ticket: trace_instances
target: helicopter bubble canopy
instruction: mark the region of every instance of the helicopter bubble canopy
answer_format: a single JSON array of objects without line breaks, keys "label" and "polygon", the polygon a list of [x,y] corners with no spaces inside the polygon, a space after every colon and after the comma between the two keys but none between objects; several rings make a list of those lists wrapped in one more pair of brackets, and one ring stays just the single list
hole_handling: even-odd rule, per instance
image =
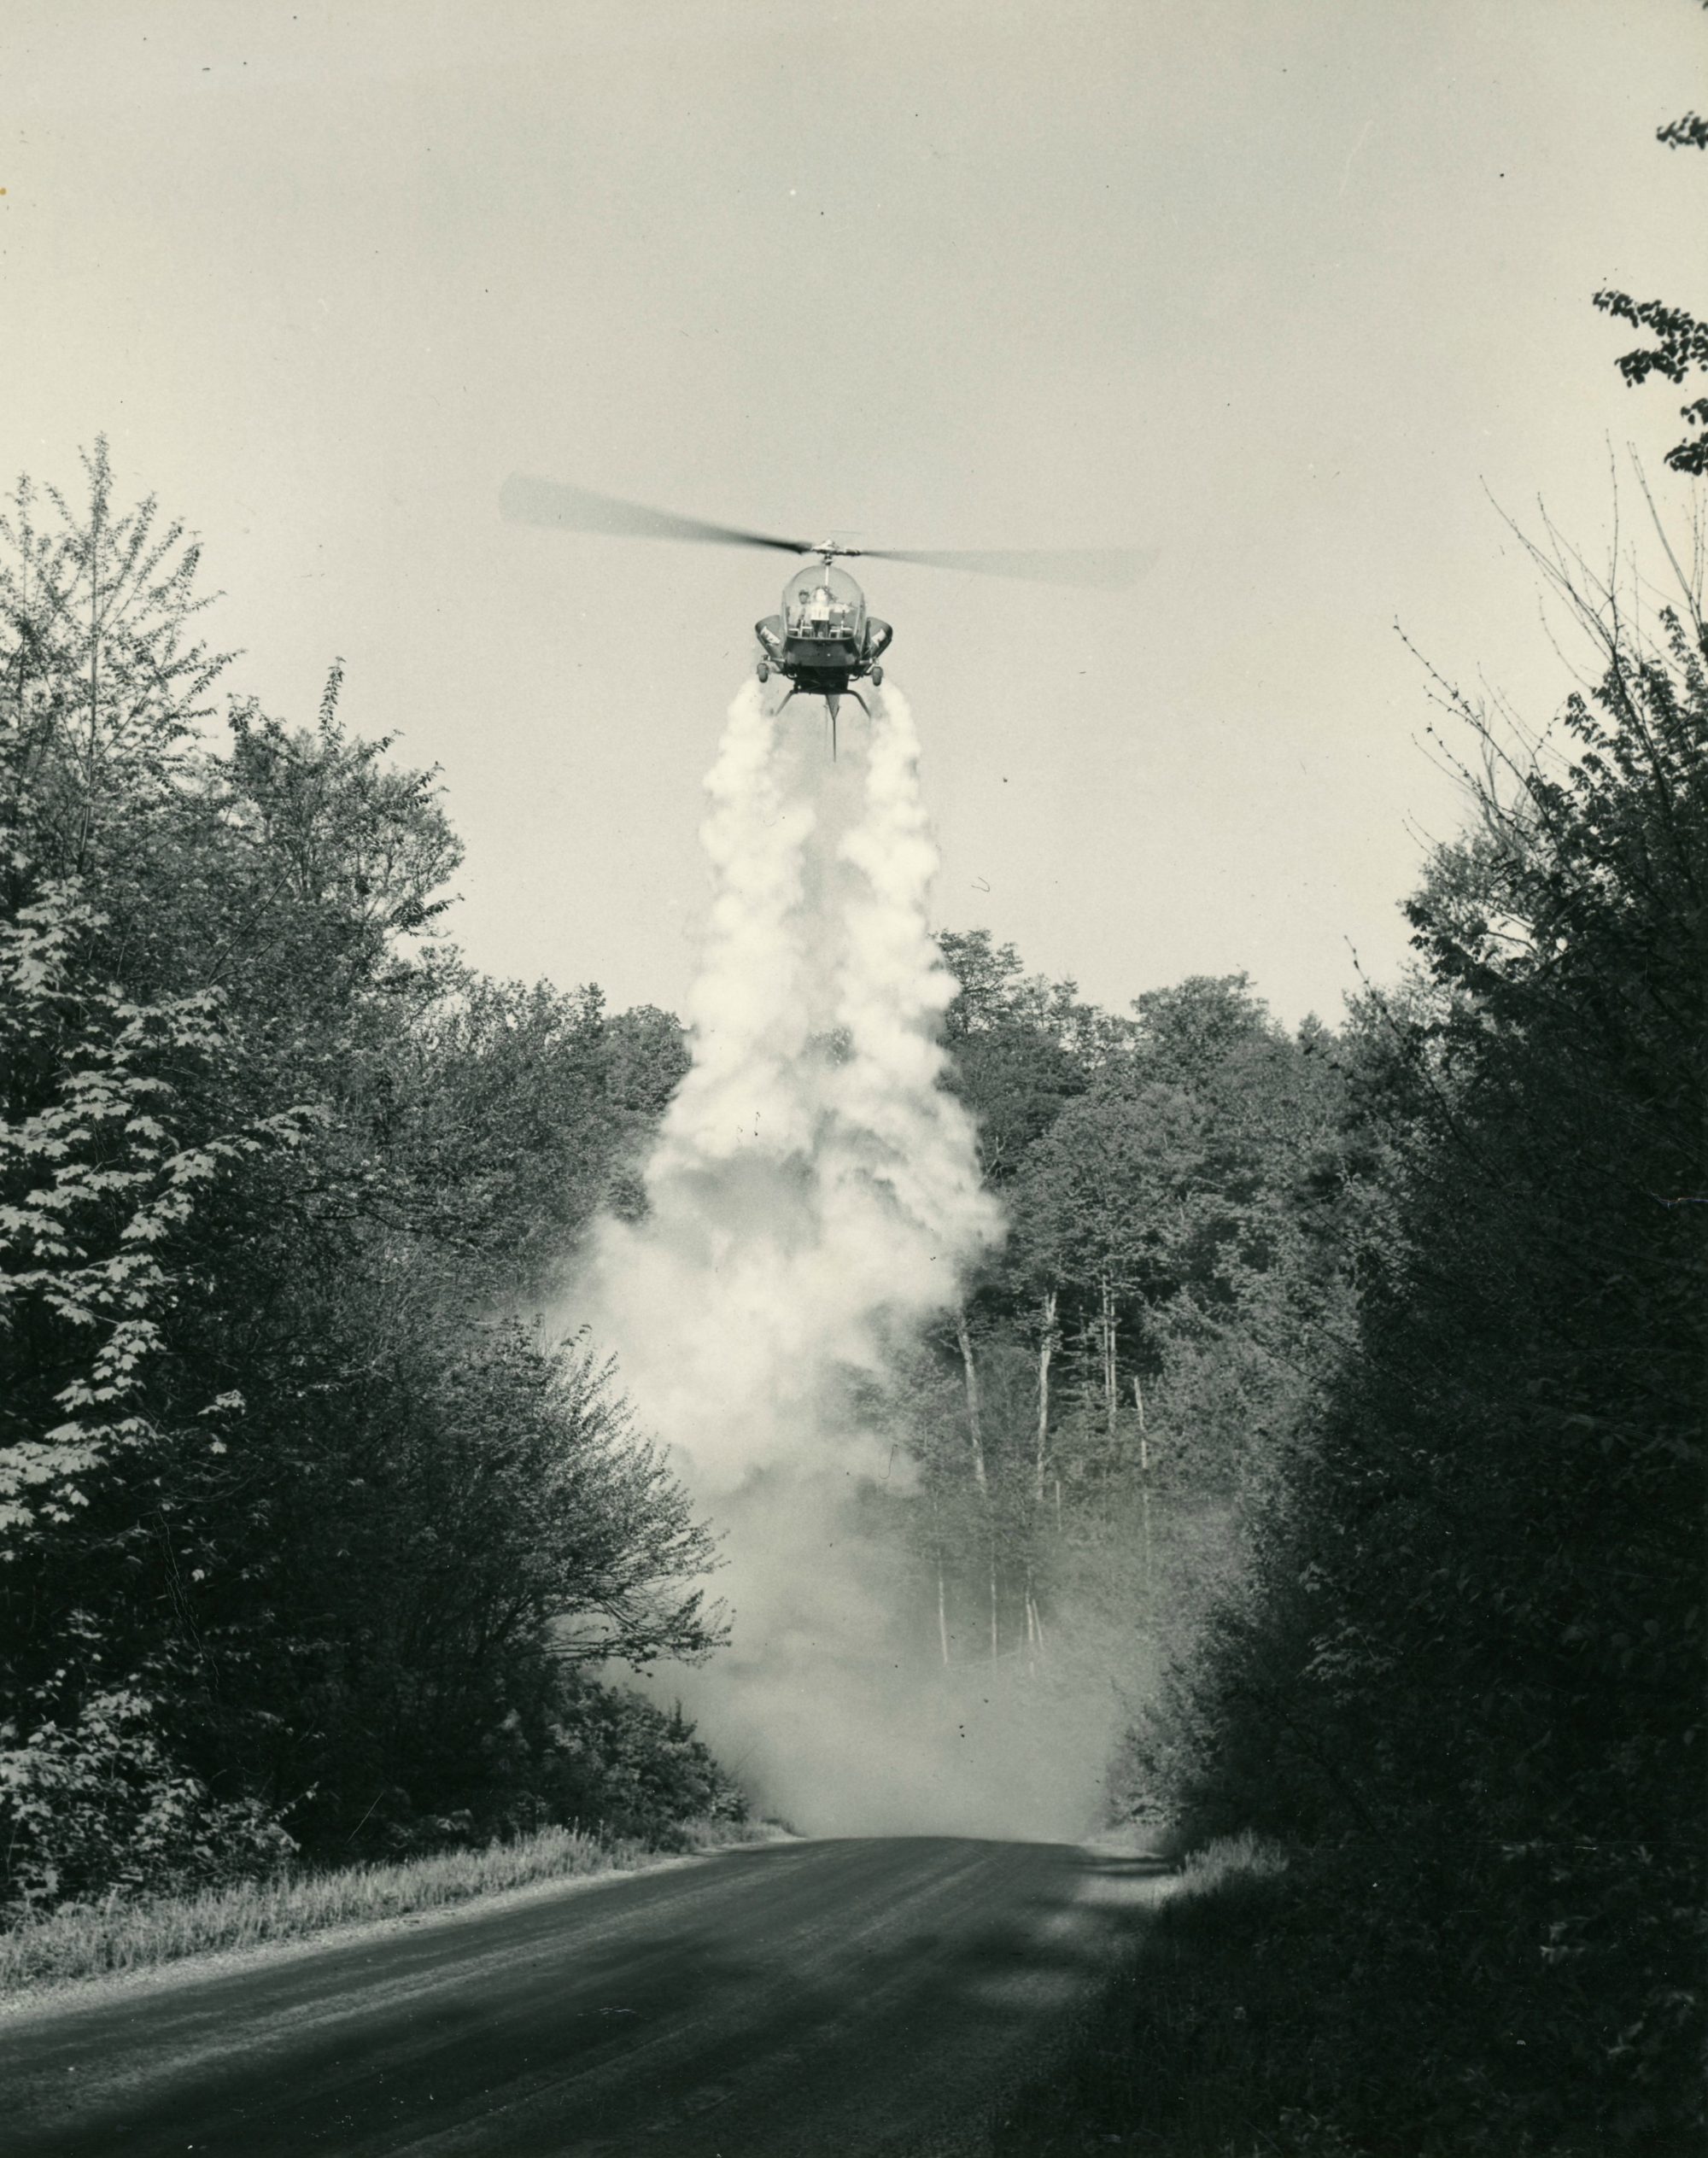
[{"label": "helicopter bubble canopy", "polygon": [[852,576],[832,564],[812,560],[800,565],[784,589],[781,611],[787,636],[793,638],[851,640],[857,645],[863,635],[865,615],[864,594]]}]

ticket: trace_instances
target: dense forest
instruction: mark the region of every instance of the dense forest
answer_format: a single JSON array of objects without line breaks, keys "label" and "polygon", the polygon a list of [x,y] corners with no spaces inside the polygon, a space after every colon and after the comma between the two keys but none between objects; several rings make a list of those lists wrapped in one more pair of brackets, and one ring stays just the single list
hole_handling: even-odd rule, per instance
[{"label": "dense forest", "polygon": [[742,1803],[684,1724],[599,1682],[602,1663],[702,1656],[721,1638],[700,1581],[712,1557],[708,1533],[629,1414],[594,1346],[553,1342],[516,1319],[596,1207],[633,1205],[635,1158],[686,1063],[680,1027],[658,1010],[607,1013],[597,996],[484,980],[437,934],[459,851],[431,780],[343,730],[335,668],[315,724],[296,730],[232,698],[219,746],[213,705],[226,663],[199,639],[198,551],[149,504],[121,511],[103,447],[75,504],[20,487],[0,529],[0,1896],[16,1913],[110,1890],[161,1887],[270,1865],[291,1851],[352,1857],[571,1817],[637,1828]]},{"label": "dense forest", "polygon": [[[1015,1225],[1004,1268],[980,1287],[963,1345],[1036,1377],[1036,1467],[1016,1433],[1009,1477],[1048,1525],[1059,1475],[1071,1499],[1060,1567],[1103,1534],[1139,1555],[1135,1651],[1150,1660],[1114,1783],[1118,1804],[1192,1845],[1256,1831],[1291,1863],[1170,1916],[1071,2071],[1016,2115],[1004,2149],[1076,2149],[1098,2127],[1183,2150],[1676,2152],[1699,2147],[1704,1866],[1703,1407],[1708,1377],[1708,634],[1690,590],[1650,617],[1562,550],[1537,566],[1594,656],[1587,687],[1534,734],[1437,686],[1465,748],[1465,834],[1435,851],[1408,910],[1418,960],[1404,984],[1354,1000],[1340,1032],[1281,1036],[1237,981],[1185,984],[1114,1027],[975,939],[959,946],[962,1084],[986,1113],[989,1173],[1005,1181]],[[1062,1342],[1070,1381],[1048,1411],[1052,1346]],[[1035,1539],[1004,1544],[1033,1582]]]},{"label": "dense forest", "polygon": [[[1109,1774],[1109,1810],[1184,1847],[1253,1831],[1290,1862],[1244,1885],[1219,1952],[1159,1926],[1069,2079],[1042,2088],[1008,2131],[1017,2153],[1145,2121],[1161,2148],[1446,2152],[1684,2148],[1699,2004],[1705,1175],[1708,641],[1695,600],[1644,616],[1560,554],[1538,565],[1595,656],[1585,687],[1533,734],[1440,688],[1464,757],[1465,832],[1433,853],[1410,908],[1417,961],[1407,979],[1290,1032],[1241,976],[1191,980],[1104,1012],[982,930],[942,935],[951,1069],[1009,1227],[952,1314],[869,1386],[918,1477],[881,1506],[907,1557],[908,1622],[926,1658],[1120,1690],[1129,1723]],[[651,1833],[745,1801],[687,1725],[611,1681],[611,1667],[706,1657],[723,1640],[712,1534],[630,1412],[598,1342],[530,1325],[594,1216],[645,1206],[638,1168],[687,1056],[669,1014],[481,977],[445,933],[459,848],[432,779],[345,728],[336,667],[313,724],[293,728],[225,688],[231,664],[203,640],[197,549],[149,503],[124,509],[102,447],[75,500],[20,486],[0,530],[0,1898],[14,1919],[67,1903],[580,1821]],[[1238,2108],[1192,2143],[1167,2105],[1238,2085]]]},{"label": "dense forest", "polygon": [[1027,976],[1015,950],[980,931],[939,940],[959,989],[945,1018],[953,1085],[976,1116],[985,1179],[1003,1198],[1008,1234],[921,1370],[913,1370],[903,1419],[924,1472],[941,1655],[1018,1657],[1044,1674],[1062,1660],[1132,1663],[1127,1681],[1143,1690],[1162,1612],[1226,1557],[1238,1508],[1267,1476],[1279,1433],[1296,1412],[1325,1332],[1343,1324],[1354,1225],[1367,1198],[1348,1106],[1348,1047],[1313,1020],[1290,1035],[1272,1019],[1244,977],[1198,978],[1139,997],[1126,1016],[1084,1004],[1073,984]]}]

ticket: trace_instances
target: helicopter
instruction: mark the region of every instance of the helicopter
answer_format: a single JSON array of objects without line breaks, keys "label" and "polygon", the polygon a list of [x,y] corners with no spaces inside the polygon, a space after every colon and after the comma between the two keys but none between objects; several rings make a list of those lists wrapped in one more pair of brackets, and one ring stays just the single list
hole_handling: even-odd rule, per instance
[{"label": "helicopter", "polygon": [[839,705],[849,696],[870,716],[870,707],[854,684],[863,680],[880,687],[883,679],[882,657],[894,636],[892,625],[869,612],[863,592],[839,560],[860,557],[1078,586],[1114,589],[1130,583],[1149,557],[1132,549],[916,551],[863,548],[761,533],[650,508],[564,482],[513,473],[501,488],[500,510],[507,521],[588,533],[741,546],[790,553],[804,559],[783,591],[779,611],[756,623],[757,679],[764,683],[775,671],[791,683],[783,705],[799,694],[821,697],[828,711],[834,756]]}]

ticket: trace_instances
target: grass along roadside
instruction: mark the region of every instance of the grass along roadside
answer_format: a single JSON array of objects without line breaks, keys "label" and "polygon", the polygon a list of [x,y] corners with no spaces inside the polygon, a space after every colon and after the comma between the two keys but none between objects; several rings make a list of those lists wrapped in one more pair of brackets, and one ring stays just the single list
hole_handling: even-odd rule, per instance
[{"label": "grass along roadside", "polygon": [[669,1845],[558,1827],[479,1848],[327,1871],[291,1874],[188,1894],[65,1908],[0,1933],[0,2004],[47,1987],[166,1965],[190,1956],[306,1939],[326,1931],[439,1909],[537,1883],[637,1871],[697,1851],[777,1839],[787,1833],[774,1823],[687,1822]]}]

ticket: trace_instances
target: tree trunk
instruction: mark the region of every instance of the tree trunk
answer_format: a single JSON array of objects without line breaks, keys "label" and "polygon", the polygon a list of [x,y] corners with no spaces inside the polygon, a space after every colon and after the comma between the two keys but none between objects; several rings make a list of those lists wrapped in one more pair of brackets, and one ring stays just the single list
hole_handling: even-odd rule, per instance
[{"label": "tree trunk", "polygon": [[988,1486],[982,1435],[979,1380],[974,1350],[963,1307],[956,1307],[957,1337],[963,1361],[968,1418],[975,1483],[981,1494],[988,1500]]},{"label": "tree trunk", "polygon": [[1108,1431],[1113,1436],[1116,1429],[1117,1410],[1116,1330],[1114,1300],[1112,1284],[1106,1274],[1101,1281],[1101,1310],[1100,1314]]},{"label": "tree trunk", "polygon": [[1044,1633],[1034,1586],[1031,1564],[1028,1559],[1026,1571],[1025,1615],[1029,1673],[1034,1676],[1044,1650]]},{"label": "tree trunk", "polygon": [[957,1338],[963,1360],[968,1429],[975,1482],[985,1506],[989,1569],[991,1652],[993,1662],[998,1655],[998,1600],[995,1523],[991,1506],[991,1498],[983,1442],[979,1377],[964,1307],[956,1307]]},{"label": "tree trunk", "polygon": [[946,1669],[951,1662],[949,1639],[946,1618],[946,1603],[944,1554],[939,1503],[936,1491],[933,1485],[931,1488],[931,1500],[936,1581],[937,1619],[941,1659]]},{"label": "tree trunk", "polygon": [[1140,1482],[1144,1578],[1147,1603],[1150,1599],[1152,1588],[1153,1558],[1150,1498],[1148,1478],[1149,1465],[1148,1441],[1143,1399],[1139,1376],[1135,1372],[1133,1383],[1139,1441]]},{"label": "tree trunk", "polygon": [[1057,1291],[1052,1288],[1043,1301],[1038,1368],[1038,1415],[1035,1457],[1034,1497],[1037,1506],[1044,1504],[1048,1447],[1050,1367],[1056,1337]]}]

